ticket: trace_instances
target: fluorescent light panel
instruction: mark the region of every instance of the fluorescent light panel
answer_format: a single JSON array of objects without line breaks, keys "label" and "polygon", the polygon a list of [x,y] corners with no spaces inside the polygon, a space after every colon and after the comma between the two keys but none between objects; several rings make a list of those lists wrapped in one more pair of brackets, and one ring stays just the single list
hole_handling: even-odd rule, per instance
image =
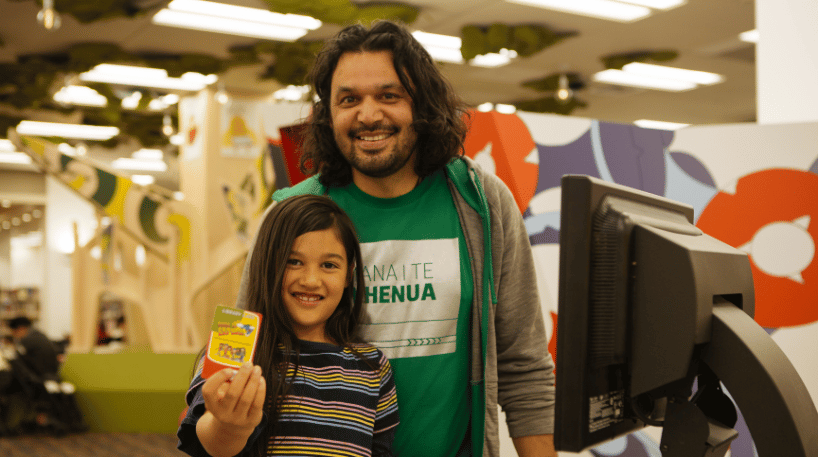
[{"label": "fluorescent light panel", "polygon": [[676,130],[691,125],[684,123],[677,123],[644,119],[634,121],[634,124],[638,126],[643,128],[665,130]]},{"label": "fluorescent light panel", "polygon": [[[462,64],[464,60],[461,52],[462,40],[458,37],[418,31],[412,33],[415,38],[427,51],[433,59],[437,61]],[[477,56],[468,62],[470,65],[490,68],[497,67],[509,64],[513,58],[517,58],[517,53],[512,50],[503,49],[498,53],[491,53]]]},{"label": "fluorescent light panel", "polygon": [[459,37],[437,34],[419,31],[412,32],[412,36],[424,47],[429,46],[459,50],[462,45],[462,41]]},{"label": "fluorescent light panel", "polygon": [[298,86],[290,85],[285,88],[279,89],[273,93],[273,98],[277,100],[298,101],[303,99],[304,95],[308,93],[310,89],[309,85]]},{"label": "fluorescent light panel", "polygon": [[131,155],[133,159],[148,160],[154,160],[163,161],[163,153],[161,149],[155,149],[143,148],[136,151]]},{"label": "fluorescent light panel", "polygon": [[681,6],[685,4],[688,0],[619,0],[619,1],[632,4],[653,8],[654,9],[667,10]]},{"label": "fluorescent light panel", "polygon": [[500,49],[500,53],[491,53],[483,55],[479,55],[468,62],[473,66],[486,67],[491,68],[506,65],[510,63],[512,59],[517,57],[516,51],[504,49]]},{"label": "fluorescent light panel", "polygon": [[16,128],[18,134],[22,135],[43,136],[51,136],[67,138],[95,140],[107,140],[119,134],[119,129],[115,127],[98,126],[94,126],[75,124],[67,124],[43,122],[31,121],[21,121]]},{"label": "fluorescent light panel", "polygon": [[15,164],[21,164],[28,165],[33,163],[31,157],[24,153],[20,152],[12,152],[2,151],[0,154],[0,163]]},{"label": "fluorescent light panel", "polygon": [[460,49],[455,49],[447,48],[425,45],[424,47],[433,59],[440,62],[458,63],[461,64],[464,62]]},{"label": "fluorescent light panel", "polygon": [[151,175],[134,174],[130,176],[132,182],[141,185],[146,186],[155,183],[155,177]]},{"label": "fluorescent light panel", "polygon": [[457,63],[464,63],[460,50],[463,41],[458,37],[431,33],[419,31],[416,31],[411,34],[427,51],[434,60],[442,62]]},{"label": "fluorescent light panel", "polygon": [[169,10],[160,10],[153,18],[154,24],[204,31],[266,39],[292,42],[307,34],[307,29],[290,28],[260,23],[249,23],[236,20]]},{"label": "fluorescent light panel", "polygon": [[720,75],[714,73],[692,70],[634,62],[624,65],[623,71],[630,73],[652,77],[664,78],[695,83],[702,85],[710,85],[722,82],[725,79]]},{"label": "fluorescent light panel", "polygon": [[508,2],[538,7],[574,14],[622,22],[630,22],[645,18],[651,14],[651,10],[643,6],[622,3],[609,0],[507,0]]},{"label": "fluorescent light panel", "polygon": [[621,70],[605,70],[593,75],[595,81],[623,86],[638,87],[649,89],[667,90],[673,92],[679,92],[696,88],[696,83],[678,81],[628,73]]},{"label": "fluorescent light panel", "polygon": [[593,77],[594,81],[626,86],[671,91],[683,91],[693,89],[701,85],[710,85],[719,83],[724,81],[723,76],[713,73],[691,70],[634,62],[624,66],[622,70],[609,69],[596,73]]},{"label": "fluorescent light panel", "polygon": [[100,94],[95,90],[86,86],[68,85],[61,88],[58,92],[54,94],[53,99],[58,102],[66,104],[103,107],[107,105],[107,98]]},{"label": "fluorescent light panel", "polygon": [[131,158],[117,158],[112,163],[112,168],[123,170],[144,171],[165,172],[167,169],[167,164],[160,160],[150,160]]},{"label": "fluorescent light panel", "polygon": [[168,5],[168,9],[176,11],[220,17],[225,18],[283,26],[315,30],[321,27],[322,22],[309,16],[292,14],[282,14],[263,9],[253,8],[200,0],[174,0]]},{"label": "fluorescent light panel", "polygon": [[597,73],[592,76],[594,80],[600,82],[633,87],[672,91],[683,91],[692,89],[696,87],[695,83],[671,80],[629,73],[621,70],[609,69]]},{"label": "fluorescent light panel", "polygon": [[83,81],[104,83],[169,90],[192,91],[198,91],[217,81],[218,77],[214,75],[205,75],[191,72],[183,74],[180,78],[168,77],[166,70],[153,68],[111,64],[100,64],[90,70],[79,75],[79,79]]},{"label": "fluorescent light panel", "polygon": [[757,29],[753,29],[739,34],[739,39],[746,42],[753,43],[758,43],[759,37],[759,33]]},{"label": "fluorescent light panel", "polygon": [[155,24],[258,38],[285,41],[294,41],[306,34],[308,30],[314,30],[321,26],[322,22],[308,16],[275,13],[267,10],[230,5],[213,2],[196,0],[174,0],[169,4],[168,8],[160,10],[151,20]]},{"label": "fluorescent light panel", "polygon": [[10,140],[6,139],[0,139],[0,152],[16,152],[16,148],[15,146]]}]

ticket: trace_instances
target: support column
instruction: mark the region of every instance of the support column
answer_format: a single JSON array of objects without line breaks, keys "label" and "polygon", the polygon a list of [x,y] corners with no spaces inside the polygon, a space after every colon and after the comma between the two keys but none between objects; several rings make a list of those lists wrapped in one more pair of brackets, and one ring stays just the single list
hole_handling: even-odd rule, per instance
[{"label": "support column", "polygon": [[760,36],[756,49],[757,99],[757,118],[759,124],[810,122],[818,121],[818,86],[816,77],[818,70],[818,0],[755,0],[756,10],[756,26]]}]

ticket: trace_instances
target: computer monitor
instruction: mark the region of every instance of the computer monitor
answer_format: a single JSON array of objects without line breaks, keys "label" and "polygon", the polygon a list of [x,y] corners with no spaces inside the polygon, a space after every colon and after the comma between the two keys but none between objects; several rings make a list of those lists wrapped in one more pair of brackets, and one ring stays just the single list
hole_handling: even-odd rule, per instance
[{"label": "computer monitor", "polygon": [[[658,196],[587,176],[569,175],[562,177],[558,321],[557,328],[555,445],[558,450],[577,452],[650,425],[663,426],[662,455],[723,455],[736,433],[732,428],[736,420],[735,406],[722,390],[722,380],[740,407],[759,449],[781,451],[776,434],[787,433],[786,440],[799,442],[790,451],[768,455],[817,455],[818,440],[811,436],[818,414],[795,370],[769,336],[753,320],[754,288],[748,255],[703,233],[693,224],[693,207]],[[773,433],[766,430],[765,414],[776,415]],[[794,376],[796,383],[782,378]]]}]

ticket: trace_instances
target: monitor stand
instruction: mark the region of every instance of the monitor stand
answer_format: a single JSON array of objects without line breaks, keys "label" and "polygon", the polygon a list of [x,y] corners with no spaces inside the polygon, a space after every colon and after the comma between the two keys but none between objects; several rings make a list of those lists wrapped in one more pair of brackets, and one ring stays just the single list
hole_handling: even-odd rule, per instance
[{"label": "monitor stand", "polygon": [[741,411],[750,431],[759,457],[818,457],[818,412],[802,380],[787,357],[764,330],[746,312],[718,297],[713,306],[711,340],[703,349],[699,359],[706,364],[699,379],[701,393],[689,400],[682,394],[671,397],[668,402],[660,448],[664,457],[723,457],[737,433],[732,427],[735,423],[735,410],[719,387],[719,379],[724,383]]}]

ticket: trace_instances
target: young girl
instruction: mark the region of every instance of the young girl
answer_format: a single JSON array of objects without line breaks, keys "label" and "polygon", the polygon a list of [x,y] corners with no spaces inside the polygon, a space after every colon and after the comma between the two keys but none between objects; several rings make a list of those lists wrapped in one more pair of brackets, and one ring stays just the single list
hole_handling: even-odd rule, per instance
[{"label": "young girl", "polygon": [[391,444],[398,421],[396,394],[390,363],[379,350],[358,340],[357,332],[362,306],[364,287],[360,249],[352,222],[336,204],[326,197],[306,195],[287,199],[277,204],[261,225],[250,261],[250,274],[247,296],[248,310],[263,314],[255,360],[256,366],[247,363],[238,370],[224,369],[205,380],[200,377],[201,366],[186,396],[189,407],[178,431],[179,449],[193,456],[335,455],[354,456],[391,456]]}]

